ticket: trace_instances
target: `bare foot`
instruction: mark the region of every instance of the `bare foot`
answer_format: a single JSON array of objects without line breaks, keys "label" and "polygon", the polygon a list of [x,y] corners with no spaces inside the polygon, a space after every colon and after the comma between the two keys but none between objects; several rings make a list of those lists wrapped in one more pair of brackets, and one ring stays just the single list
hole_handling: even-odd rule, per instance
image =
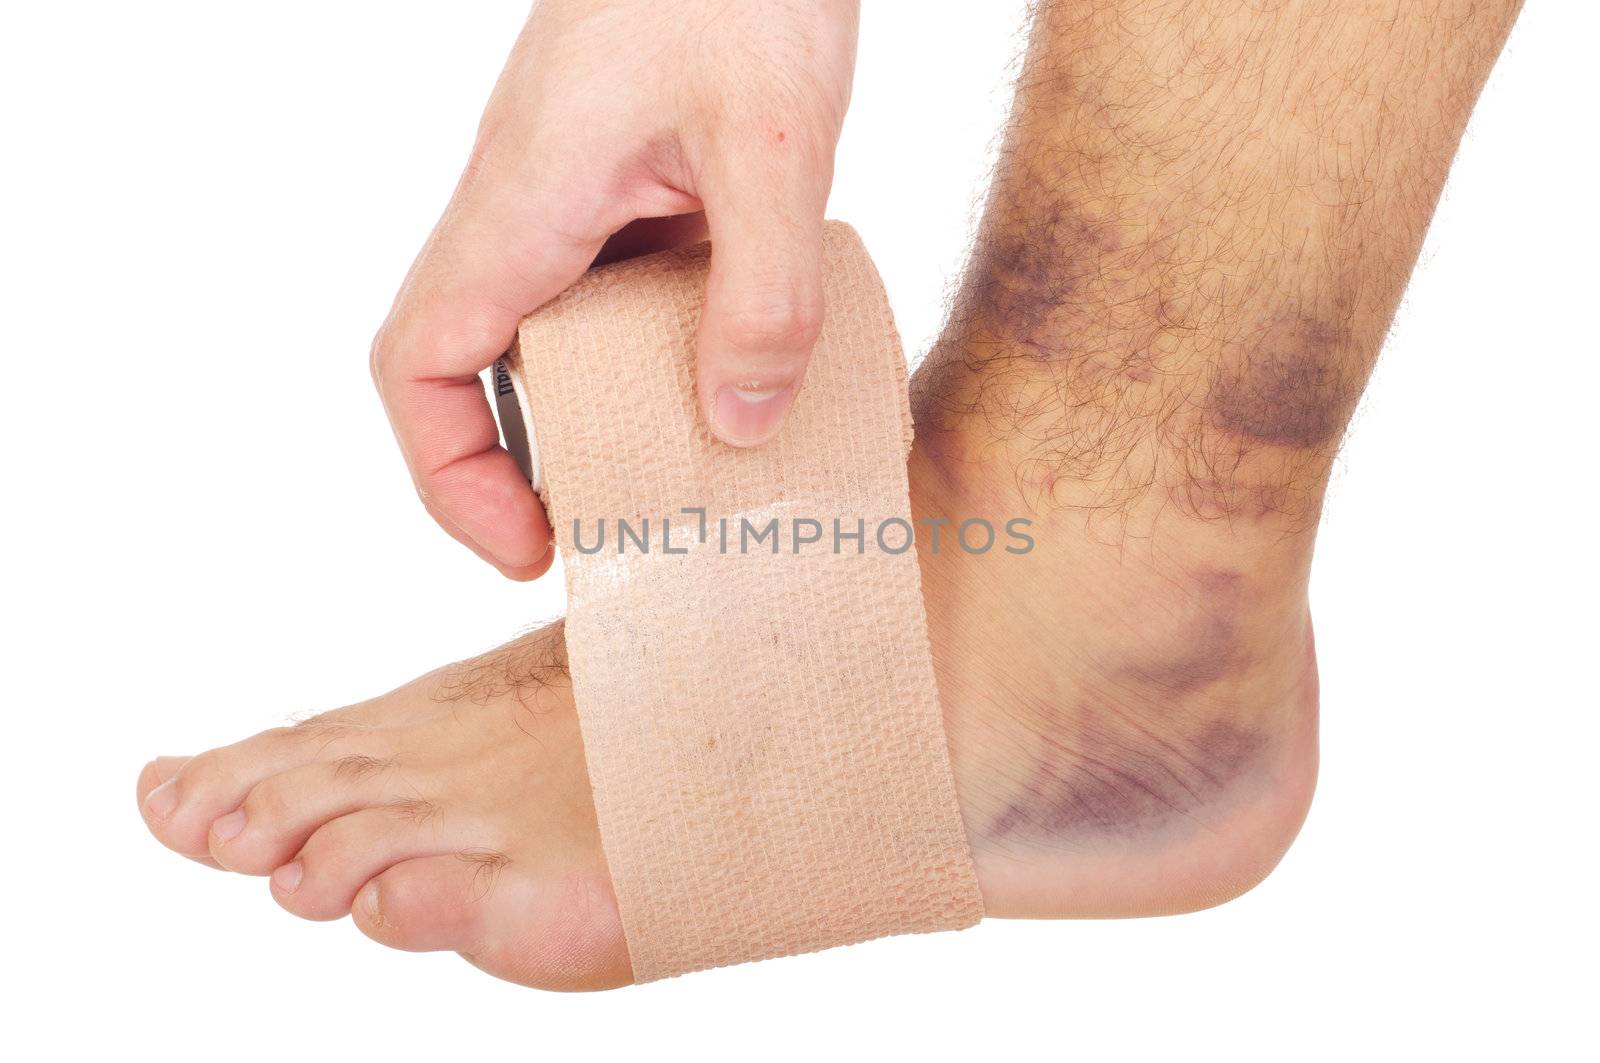
[{"label": "bare foot", "polygon": [[[1053,519],[1036,525],[1037,549],[1025,556],[922,549],[925,591],[959,794],[988,912],[997,916],[1097,916],[1175,911],[1220,902],[1260,880],[1287,847],[1309,801],[1315,765],[1315,676],[1302,591],[1224,551],[1164,555],[1097,542],[1081,522]],[[625,984],[632,976],[597,831],[559,623],[476,659],[431,673],[390,694],[189,758],[159,758],[142,771],[137,794],[151,832],[175,851],[230,871],[270,876],[272,897],[297,916],[326,920],[351,914],[362,932],[396,949],[457,951],[493,975],[536,987],[587,990]],[[918,515],[1001,518],[1024,503],[992,483],[965,488],[922,442],[911,463]],[[938,436],[947,456],[956,436]]]},{"label": "bare foot", "polygon": [[525,984],[560,989],[601,989],[630,981],[628,959],[600,845],[566,666],[561,627],[558,623],[469,662],[441,669],[381,697],[190,758],[159,757],[141,772],[138,787],[144,818],[158,839],[180,853],[237,873],[269,875],[272,895],[284,908],[307,919],[330,920],[352,913],[359,928],[382,943],[408,950],[453,950],[495,975]]}]

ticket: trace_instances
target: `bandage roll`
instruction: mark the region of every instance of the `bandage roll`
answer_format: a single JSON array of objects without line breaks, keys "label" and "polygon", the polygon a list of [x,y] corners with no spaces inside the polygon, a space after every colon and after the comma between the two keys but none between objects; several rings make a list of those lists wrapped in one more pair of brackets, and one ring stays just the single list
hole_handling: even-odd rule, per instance
[{"label": "bandage roll", "polygon": [[735,449],[713,438],[698,411],[691,370],[709,256],[706,245],[601,267],[522,323],[517,348],[506,358],[538,443],[538,478],[566,569],[568,655],[601,834],[636,980],[846,944],[883,935],[960,928],[978,921],[983,910],[955,795],[930,656],[905,474],[911,431],[904,360],[882,286],[856,234],[834,222],[825,233],[825,326],[783,430],[764,447]]}]

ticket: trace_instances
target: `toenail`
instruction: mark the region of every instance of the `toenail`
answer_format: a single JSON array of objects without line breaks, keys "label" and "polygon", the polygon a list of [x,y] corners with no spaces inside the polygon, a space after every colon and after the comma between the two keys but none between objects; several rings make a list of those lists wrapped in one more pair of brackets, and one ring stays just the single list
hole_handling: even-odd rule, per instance
[{"label": "toenail", "polygon": [[237,836],[242,830],[246,822],[246,813],[240,809],[218,819],[212,826],[212,833],[217,841],[226,842]]},{"label": "toenail", "polygon": [[176,787],[176,780],[169,780],[156,788],[146,797],[145,806],[152,815],[158,819],[165,820],[172,814],[178,802],[178,795]]},{"label": "toenail", "polygon": [[371,882],[363,889],[358,900],[358,906],[364,917],[373,925],[382,925],[382,920],[380,908],[380,888],[376,882]]},{"label": "toenail", "polygon": [[271,880],[274,886],[282,893],[292,894],[297,890],[303,878],[303,865],[297,861],[278,867],[271,875]]}]

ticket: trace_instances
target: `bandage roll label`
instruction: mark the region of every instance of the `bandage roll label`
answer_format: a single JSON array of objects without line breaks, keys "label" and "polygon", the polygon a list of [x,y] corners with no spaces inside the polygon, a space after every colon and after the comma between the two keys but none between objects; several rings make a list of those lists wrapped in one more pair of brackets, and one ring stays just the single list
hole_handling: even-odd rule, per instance
[{"label": "bandage roll label", "polygon": [[521,373],[514,371],[508,356],[495,361],[491,370],[489,384],[496,401],[496,412],[504,443],[523,475],[537,491],[541,486],[539,461],[535,435],[524,394],[524,382]]},{"label": "bandage roll label", "polygon": [[959,928],[978,921],[983,911],[955,794],[932,668],[911,526],[905,462],[911,437],[905,365],[882,286],[857,236],[845,225],[829,224],[825,238],[826,324],[780,436],[761,448],[737,449],[712,438],[697,410],[692,375],[694,340],[709,258],[706,245],[598,268],[524,323],[508,363],[538,430],[542,488],[567,572],[569,660],[602,839],[637,980],[823,948],[889,934]]}]

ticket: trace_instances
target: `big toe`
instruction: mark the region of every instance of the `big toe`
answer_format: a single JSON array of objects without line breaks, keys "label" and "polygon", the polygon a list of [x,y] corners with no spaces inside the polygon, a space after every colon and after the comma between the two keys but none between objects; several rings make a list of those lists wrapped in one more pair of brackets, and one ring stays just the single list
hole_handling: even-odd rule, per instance
[{"label": "big toe", "polygon": [[[149,810],[148,799],[152,793],[172,780],[182,766],[193,758],[186,756],[161,756],[151,761],[142,768],[136,783],[136,799],[142,815],[149,821]],[[191,860],[220,870],[222,866],[208,855],[197,853],[185,853]]]},{"label": "big toe", "polygon": [[136,797],[140,806],[144,805],[150,793],[176,775],[181,766],[192,758],[185,756],[161,756],[144,765],[140,773],[136,785]]},{"label": "big toe", "polygon": [[471,850],[457,854],[414,859],[397,864],[365,884],[353,907],[354,921],[367,936],[392,947],[415,951],[455,950],[487,973],[524,985],[551,990],[599,990],[631,983],[632,974],[613,891],[604,873],[580,872],[544,875],[497,852]]}]

